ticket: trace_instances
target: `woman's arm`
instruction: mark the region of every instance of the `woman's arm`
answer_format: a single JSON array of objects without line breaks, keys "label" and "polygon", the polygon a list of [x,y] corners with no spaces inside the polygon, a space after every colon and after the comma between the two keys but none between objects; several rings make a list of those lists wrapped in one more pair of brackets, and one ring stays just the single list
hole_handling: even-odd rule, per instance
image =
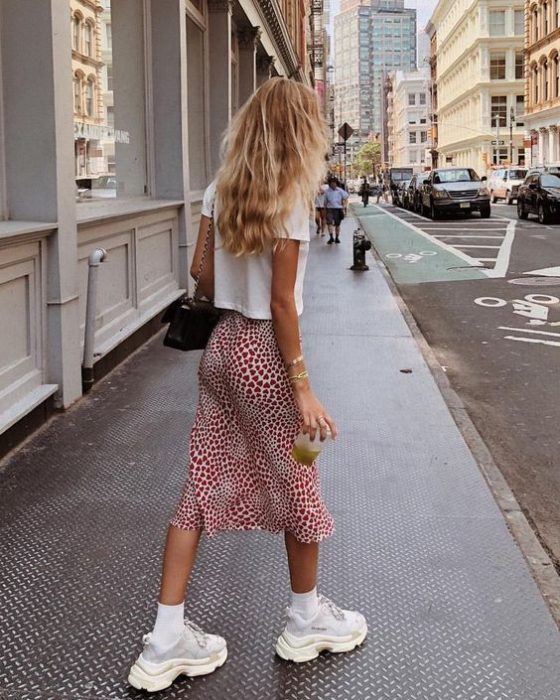
[{"label": "woman's arm", "polygon": [[[198,287],[198,295],[212,300],[214,293],[214,236],[212,235],[209,242],[206,256],[203,268],[201,272]],[[198,235],[190,270],[191,277],[196,281],[201,262],[203,255],[209,228],[211,221],[209,217],[202,215],[200,221]]]},{"label": "woman's arm", "polygon": [[[299,322],[294,296],[299,254],[299,240],[282,240],[273,253],[273,268],[271,294],[271,312],[273,325],[280,352],[286,365],[301,355],[301,348]],[[325,439],[327,435],[326,424],[335,438],[336,436],[336,426],[313,392],[308,379],[303,379],[291,384],[295,399],[301,414],[303,423],[303,431],[310,434],[313,440],[319,427],[321,434],[321,438]],[[293,376],[306,370],[303,361],[288,369],[289,376]],[[317,419],[322,416],[326,419],[322,427],[318,424]]]}]

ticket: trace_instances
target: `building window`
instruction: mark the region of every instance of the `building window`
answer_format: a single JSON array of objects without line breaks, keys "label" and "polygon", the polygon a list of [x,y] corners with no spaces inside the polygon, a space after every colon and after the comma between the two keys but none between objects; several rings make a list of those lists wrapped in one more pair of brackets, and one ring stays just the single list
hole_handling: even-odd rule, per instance
[{"label": "building window", "polygon": [[491,96],[491,126],[494,127],[498,124],[500,126],[506,126],[507,112],[507,96]]},{"label": "building window", "polygon": [[80,16],[75,14],[72,20],[72,48],[77,51],[80,51],[81,21]]},{"label": "building window", "polygon": [[504,147],[500,148],[493,148],[493,165],[500,165],[508,160],[508,147]]},{"label": "building window", "polygon": [[490,36],[505,36],[505,11],[500,10],[498,11],[489,11],[489,32]]},{"label": "building window", "polygon": [[74,111],[77,114],[81,114],[82,110],[81,100],[82,94],[82,84],[81,78],[79,74],[75,74],[73,80]]},{"label": "building window", "polygon": [[539,101],[539,72],[538,67],[536,64],[533,69],[533,100],[536,105]]},{"label": "building window", "polygon": [[415,163],[417,159],[417,151],[415,150],[409,150],[409,162],[411,163]]},{"label": "building window", "polygon": [[93,76],[87,79],[86,88],[85,112],[88,117],[92,117],[95,116],[95,82]]},{"label": "building window", "polygon": [[546,101],[550,98],[549,88],[549,65],[547,60],[545,60],[542,65],[543,81],[543,100]]},{"label": "building window", "polygon": [[538,23],[539,18],[538,9],[535,7],[532,13],[532,33],[534,42],[538,41],[539,37],[539,21]]},{"label": "building window", "polygon": [[[524,35],[524,10],[514,10],[514,34],[517,36]],[[557,2],[559,0],[554,0]]]},{"label": "building window", "polygon": [[416,132],[410,132],[409,135],[409,143],[412,144],[416,144],[417,142],[417,137]]},{"label": "building window", "polygon": [[554,77],[554,97],[556,98],[560,97],[560,71],[559,56],[560,55],[556,54],[553,59]]},{"label": "building window", "polygon": [[107,83],[106,88],[109,92],[113,91],[113,69],[112,64],[108,64],[106,67],[106,73]]},{"label": "building window", "polygon": [[416,105],[416,97],[415,93],[409,93],[408,96],[408,102],[409,106],[413,106]]},{"label": "building window", "polygon": [[516,98],[516,109],[515,113],[517,117],[524,114],[524,95],[517,95]]},{"label": "building window", "polygon": [[190,171],[190,189],[195,190],[202,190],[208,185],[209,173],[206,150],[207,139],[206,83],[205,67],[206,63],[205,55],[206,49],[206,30],[191,18],[187,16],[187,96],[189,108],[187,113],[189,137],[188,142]]},{"label": "building window", "polygon": [[543,36],[547,35],[549,31],[548,4],[547,2],[544,2],[542,7],[543,17],[543,28],[544,32]]},{"label": "building window", "polygon": [[423,93],[423,92],[419,94],[419,104],[422,105],[426,105],[426,93]]},{"label": "building window", "polygon": [[420,134],[420,142],[423,143],[427,142],[427,131],[421,131]]},{"label": "building window", "polygon": [[504,80],[506,77],[506,57],[504,52],[497,52],[495,53],[491,53],[490,58],[490,78],[493,80]]},{"label": "building window", "polygon": [[515,79],[524,79],[524,54],[521,50],[515,53]]},{"label": "building window", "polygon": [[554,0],[554,22],[555,28],[559,28],[560,26],[560,4],[559,0]]},{"label": "building window", "polygon": [[112,49],[112,27],[111,23],[107,23],[105,28],[106,46],[107,49]]},{"label": "building window", "polygon": [[86,22],[84,29],[84,52],[86,56],[91,57],[93,56],[93,30],[92,26],[90,22]]}]

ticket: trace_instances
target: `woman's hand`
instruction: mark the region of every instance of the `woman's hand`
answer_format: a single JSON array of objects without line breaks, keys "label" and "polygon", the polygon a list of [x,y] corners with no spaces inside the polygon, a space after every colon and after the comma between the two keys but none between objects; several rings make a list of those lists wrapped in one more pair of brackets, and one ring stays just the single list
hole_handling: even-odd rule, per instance
[{"label": "woman's hand", "polygon": [[294,396],[303,421],[302,430],[305,434],[309,434],[310,438],[314,440],[318,429],[320,432],[320,438],[322,442],[327,438],[329,430],[332,438],[335,439],[337,435],[337,430],[336,425],[307,383],[298,386],[297,383],[294,388]]}]

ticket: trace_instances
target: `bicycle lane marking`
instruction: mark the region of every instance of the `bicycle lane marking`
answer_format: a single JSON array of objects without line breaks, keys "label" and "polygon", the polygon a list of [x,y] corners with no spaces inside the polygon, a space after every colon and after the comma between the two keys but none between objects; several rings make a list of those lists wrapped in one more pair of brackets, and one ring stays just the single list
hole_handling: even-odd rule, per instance
[{"label": "bicycle lane marking", "polygon": [[480,269],[480,263],[474,259],[426,233],[416,226],[379,207],[373,206],[371,210],[364,212],[355,206],[354,214],[379,255],[390,270],[396,282],[411,283],[461,280],[486,279],[485,270]]}]

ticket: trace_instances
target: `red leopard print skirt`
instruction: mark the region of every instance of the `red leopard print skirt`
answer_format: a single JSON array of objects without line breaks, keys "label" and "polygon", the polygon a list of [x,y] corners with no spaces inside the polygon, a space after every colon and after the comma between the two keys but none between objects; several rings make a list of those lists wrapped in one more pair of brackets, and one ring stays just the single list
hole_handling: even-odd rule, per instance
[{"label": "red leopard print skirt", "polygon": [[186,530],[203,529],[210,537],[220,531],[260,529],[275,533],[287,530],[303,543],[319,541],[333,532],[333,520],[321,497],[317,465],[305,466],[292,459],[291,450],[301,424],[301,418],[290,387],[271,321],[249,319],[238,313],[227,311],[214,331],[203,355],[199,370],[199,402],[190,440],[189,475],[171,525]]}]

